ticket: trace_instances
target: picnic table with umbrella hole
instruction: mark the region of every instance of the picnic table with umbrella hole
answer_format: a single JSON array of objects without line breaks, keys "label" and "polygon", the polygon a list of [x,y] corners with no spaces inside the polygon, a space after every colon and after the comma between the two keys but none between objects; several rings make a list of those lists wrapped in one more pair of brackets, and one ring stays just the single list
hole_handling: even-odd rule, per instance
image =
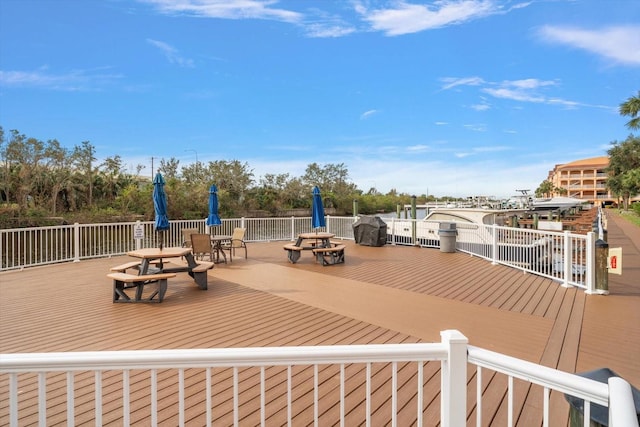
[{"label": "picnic table with umbrella hole", "polygon": [[[199,288],[203,290],[208,290],[207,271],[213,267],[213,262],[196,261],[190,248],[184,247],[164,247],[162,248],[147,248],[130,251],[126,254],[132,257],[141,259],[141,261],[122,264],[111,268],[112,273],[106,275],[113,280],[113,302],[162,302],[168,286],[168,279],[176,276],[176,273],[186,272],[192,277]],[[157,288],[147,298],[143,298],[144,287],[149,284],[157,282]],[[167,259],[182,259],[186,259],[186,265],[169,263]],[[135,288],[135,297],[131,298],[125,291],[130,288]],[[126,272],[127,268],[138,270],[138,274],[131,274]]]},{"label": "picnic table with umbrella hole", "polygon": [[287,244],[282,248],[287,251],[288,260],[295,264],[299,259],[302,251],[310,249],[316,257],[316,261],[320,262],[324,265],[330,265],[344,263],[344,245],[331,242],[331,238],[335,236],[333,233],[318,231],[318,228],[326,227],[323,204],[321,194],[319,188],[315,186],[312,193],[313,197],[312,210],[312,228],[317,231],[306,233],[300,233],[295,244]]},{"label": "picnic table with umbrella hole", "polygon": [[296,263],[300,258],[302,251],[311,251],[316,258],[316,261],[320,262],[324,265],[330,265],[344,263],[344,253],[345,245],[330,240],[336,235],[328,232],[309,232],[307,233],[300,233],[297,238],[296,242],[284,245],[283,249],[287,251],[287,256],[290,263]]},{"label": "picnic table with umbrella hole", "polygon": [[[146,248],[128,252],[129,256],[140,258],[140,262],[132,262],[113,267],[107,276],[113,280],[113,302],[162,302],[168,286],[168,279],[174,277],[179,272],[187,272],[195,281],[199,288],[204,290],[208,289],[207,271],[213,267],[213,262],[197,262],[193,256],[191,248],[185,247],[164,247],[164,232],[170,228],[167,212],[167,202],[164,187],[165,182],[161,174],[157,173],[154,178],[153,200],[155,215],[154,227],[157,234],[158,248]],[[184,258],[187,264],[171,267],[164,260],[170,258]],[[152,283],[157,283],[157,289],[147,298],[143,298],[144,287]],[[126,290],[135,287],[135,297],[131,298]],[[138,274],[131,274],[126,272],[127,269],[138,269]],[[152,261],[156,267],[149,267]]]}]

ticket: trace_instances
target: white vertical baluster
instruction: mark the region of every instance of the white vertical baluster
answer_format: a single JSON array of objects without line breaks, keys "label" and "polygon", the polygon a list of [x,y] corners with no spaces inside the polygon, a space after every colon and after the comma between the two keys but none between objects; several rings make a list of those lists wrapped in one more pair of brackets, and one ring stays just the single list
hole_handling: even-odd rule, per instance
[{"label": "white vertical baluster", "polygon": [[234,422],[234,426],[239,426],[239,399],[238,392],[239,394],[238,387],[238,368],[234,366],[233,371],[233,400]]},{"label": "white vertical baluster", "polygon": [[314,363],[314,426],[317,427],[318,425],[318,390],[319,386],[318,369],[318,365]]},{"label": "white vertical baluster", "polygon": [[397,427],[397,362],[393,361],[392,364],[392,385],[391,383],[392,391],[392,409],[391,407],[392,413],[392,427]]},{"label": "white vertical baluster", "polygon": [[292,427],[292,368],[290,364],[287,367],[287,423],[288,427]]},{"label": "white vertical baluster", "polygon": [[130,424],[130,384],[129,377],[130,371],[125,369],[122,374],[123,376],[123,410],[123,425],[128,427]]},{"label": "white vertical baluster", "polygon": [[265,367],[261,365],[260,372],[260,408],[261,422],[261,426],[265,427],[265,404],[266,406],[265,399]]},{"label": "white vertical baluster", "polygon": [[476,397],[477,401],[476,404],[476,426],[481,427],[482,423],[482,368],[479,366],[477,366],[476,381]]},{"label": "white vertical baluster", "polygon": [[340,366],[340,427],[344,427],[345,407],[345,366],[343,362]]},{"label": "white vertical baluster", "polygon": [[39,424],[41,426],[46,426],[46,373],[42,372],[38,374],[38,388]]},{"label": "white vertical baluster", "polygon": [[212,422],[212,389],[211,368],[207,367],[205,371],[206,379],[206,427],[210,427]]},{"label": "white vertical baluster", "polygon": [[66,375],[67,383],[67,426],[72,427],[75,425],[75,417],[74,408],[75,404],[74,381],[74,373],[71,371],[67,371]]},{"label": "white vertical baluster", "polygon": [[512,376],[509,376],[508,379],[508,425],[509,427],[513,427],[513,409],[514,381]]},{"label": "white vertical baluster", "polygon": [[366,426],[371,427],[371,363],[367,363],[366,366]]},{"label": "white vertical baluster", "polygon": [[423,360],[418,362],[417,383],[417,427],[422,427],[423,423],[423,388],[424,364]]},{"label": "white vertical baluster", "polygon": [[151,402],[151,425],[155,427],[158,422],[157,415],[158,417],[158,407],[157,402],[158,398],[157,389],[157,369],[151,369],[150,374],[150,380],[151,394],[150,398]]}]

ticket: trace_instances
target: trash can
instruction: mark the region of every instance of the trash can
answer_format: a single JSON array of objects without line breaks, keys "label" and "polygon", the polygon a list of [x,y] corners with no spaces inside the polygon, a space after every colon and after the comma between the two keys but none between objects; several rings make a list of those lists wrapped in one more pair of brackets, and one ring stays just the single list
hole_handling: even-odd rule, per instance
[{"label": "trash can", "polygon": [[[582,427],[584,424],[583,418],[584,408],[584,400],[576,397],[565,394],[565,398],[568,402],[570,406],[570,416],[569,427]],[[597,404],[591,404],[590,413],[590,427],[599,427],[608,426],[609,411],[608,408]],[[607,368],[602,368],[578,374],[577,375],[607,384],[610,377],[621,377],[613,371]],[[635,405],[636,413],[640,422],[640,390],[632,386],[632,393]]]},{"label": "trash can", "polygon": [[440,222],[438,232],[440,243],[440,251],[447,253],[452,253],[456,251],[456,245],[457,227],[455,222]]}]

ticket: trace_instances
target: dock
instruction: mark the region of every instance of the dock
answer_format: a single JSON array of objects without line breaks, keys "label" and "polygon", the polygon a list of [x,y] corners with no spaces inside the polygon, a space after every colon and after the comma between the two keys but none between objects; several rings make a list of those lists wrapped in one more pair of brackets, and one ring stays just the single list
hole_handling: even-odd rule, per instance
[{"label": "dock", "polygon": [[[162,304],[112,304],[112,283],[106,276],[111,266],[131,260],[127,257],[104,258],[0,273],[0,353],[158,349],[437,342],[442,329],[459,329],[473,345],[569,372],[582,372],[604,367],[610,368],[638,388],[640,381],[640,229],[626,222],[616,212],[608,212],[610,247],[623,247],[623,275],[609,275],[609,295],[588,295],[578,288],[564,288],[557,282],[460,253],[443,253],[435,249],[396,246],[368,247],[345,241],[345,264],[324,266],[305,253],[297,264],[288,263],[280,242],[248,244],[248,259],[238,257],[209,271],[209,290],[199,290],[185,274],[171,280]],[[502,402],[507,388],[498,381],[487,386],[485,393],[493,395],[483,409],[483,426],[506,426],[506,410]],[[526,391],[518,393],[516,426],[541,425],[537,398]],[[114,385],[105,397],[104,425],[118,425],[121,421],[115,407],[123,391]],[[562,397],[552,394],[552,425],[566,425],[570,409]],[[37,424],[37,395],[27,390],[22,398],[26,413],[20,425]],[[65,402],[53,398],[48,404],[49,424],[64,423]],[[132,422],[141,425],[148,423],[145,389],[137,387],[135,405],[141,406]],[[7,380],[0,382],[0,425],[8,425]],[[92,413],[79,398],[76,425],[93,425]],[[228,408],[222,404],[215,413],[220,425],[228,425]],[[161,425],[176,425],[175,413],[168,410],[161,412]],[[191,413],[190,425],[202,425],[203,413]],[[475,419],[473,400],[469,402],[469,420]],[[270,425],[280,425],[278,414],[273,412]],[[333,425],[331,413],[327,412],[325,425]],[[412,414],[407,414],[403,425],[411,425]],[[254,425],[255,419],[248,415],[245,423]],[[298,419],[306,419],[302,408]]]}]

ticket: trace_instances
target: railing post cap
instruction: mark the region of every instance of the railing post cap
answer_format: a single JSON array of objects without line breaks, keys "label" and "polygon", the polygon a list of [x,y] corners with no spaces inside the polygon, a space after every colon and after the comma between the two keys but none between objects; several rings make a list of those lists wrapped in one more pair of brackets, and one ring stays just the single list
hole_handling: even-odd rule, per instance
[{"label": "railing post cap", "polygon": [[462,343],[468,343],[468,338],[459,331],[457,330],[444,330],[440,332],[441,337],[444,341]]}]

